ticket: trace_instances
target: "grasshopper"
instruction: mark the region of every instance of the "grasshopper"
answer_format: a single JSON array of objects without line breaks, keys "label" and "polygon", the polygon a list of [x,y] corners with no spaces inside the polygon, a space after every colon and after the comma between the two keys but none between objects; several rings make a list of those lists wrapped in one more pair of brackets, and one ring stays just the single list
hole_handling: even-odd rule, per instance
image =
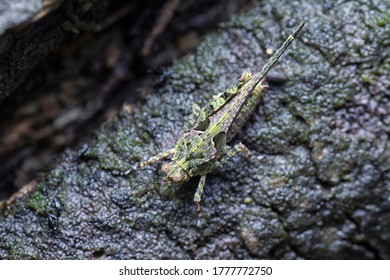
[{"label": "grasshopper", "polygon": [[254,110],[260,99],[262,91],[266,86],[262,84],[264,77],[298,34],[305,24],[301,22],[294,31],[268,61],[263,67],[261,71],[253,75],[249,72],[243,72],[240,78],[232,85],[223,92],[213,96],[211,100],[201,109],[197,104],[193,104],[193,112],[190,116],[187,123],[184,127],[184,132],[177,142],[174,148],[162,152],[141,163],[140,167],[157,162],[172,155],[171,161],[162,165],[161,169],[165,174],[164,180],[173,183],[182,183],[188,181],[190,177],[200,176],[200,180],[194,196],[194,203],[199,214],[201,197],[204,189],[207,175],[214,169],[224,164],[238,153],[243,152],[250,157],[250,152],[242,143],[237,144],[232,147],[227,144],[237,133]]}]

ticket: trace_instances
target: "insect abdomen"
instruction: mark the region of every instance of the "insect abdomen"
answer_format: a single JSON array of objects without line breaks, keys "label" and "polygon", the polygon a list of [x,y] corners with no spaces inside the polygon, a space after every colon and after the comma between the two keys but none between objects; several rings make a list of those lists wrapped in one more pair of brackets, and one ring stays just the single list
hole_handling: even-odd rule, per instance
[{"label": "insect abdomen", "polygon": [[252,93],[249,97],[247,101],[243,106],[239,113],[234,119],[228,131],[227,138],[227,142],[228,142],[240,131],[255,109],[261,97],[261,94],[264,88],[264,86],[260,83]]}]

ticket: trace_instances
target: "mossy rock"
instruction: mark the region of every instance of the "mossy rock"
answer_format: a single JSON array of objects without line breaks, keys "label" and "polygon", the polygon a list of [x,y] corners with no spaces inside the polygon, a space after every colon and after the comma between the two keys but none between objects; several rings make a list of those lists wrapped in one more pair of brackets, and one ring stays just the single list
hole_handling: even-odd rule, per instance
[{"label": "mossy rock", "polygon": [[[81,153],[69,150],[56,160],[54,171],[41,176],[34,190],[3,204],[0,216],[0,258],[79,259],[105,258],[110,259],[300,259],[390,259],[390,159],[389,138],[390,112],[389,79],[390,75],[388,50],[390,29],[386,13],[390,8],[386,1],[357,2],[353,1],[314,2],[284,1],[254,2],[249,9],[221,25],[215,33],[209,35],[195,51],[179,60],[164,73],[165,84],[147,94],[145,103],[131,111],[123,110],[112,122],[103,126],[96,136],[87,139]],[[191,110],[192,101],[202,105],[214,94],[222,90],[238,78],[243,70],[258,71],[267,58],[266,49],[278,47],[300,20],[306,20],[306,27],[273,70],[288,77],[288,81],[282,84],[270,84],[253,116],[233,142],[241,141],[249,147],[253,156],[251,161],[239,156],[209,176],[203,197],[201,214],[197,217],[192,201],[197,179],[173,190],[173,195],[165,198],[160,192],[162,175],[157,165],[126,174],[134,164],[174,145]]]}]

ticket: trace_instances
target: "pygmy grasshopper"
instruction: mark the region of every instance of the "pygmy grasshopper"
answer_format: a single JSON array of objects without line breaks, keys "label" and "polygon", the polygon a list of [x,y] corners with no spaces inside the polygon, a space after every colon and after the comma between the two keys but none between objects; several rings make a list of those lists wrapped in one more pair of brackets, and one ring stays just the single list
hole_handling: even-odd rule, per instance
[{"label": "pygmy grasshopper", "polygon": [[200,176],[200,180],[194,198],[197,210],[199,213],[201,197],[205,184],[207,174],[220,165],[224,164],[239,152],[243,152],[250,156],[249,150],[241,143],[231,147],[226,145],[237,133],[254,110],[257,104],[260,99],[261,93],[265,87],[262,83],[264,77],[298,34],[305,24],[301,22],[294,31],[268,61],[263,67],[261,71],[253,75],[249,72],[244,72],[237,82],[232,85],[224,91],[215,96],[202,108],[195,104],[193,106],[193,112],[184,128],[184,132],[177,142],[174,148],[165,151],[141,163],[140,167],[157,162],[172,155],[171,161],[162,165],[161,169],[166,175],[164,180],[173,183],[182,183],[188,181],[190,177],[196,176]]}]

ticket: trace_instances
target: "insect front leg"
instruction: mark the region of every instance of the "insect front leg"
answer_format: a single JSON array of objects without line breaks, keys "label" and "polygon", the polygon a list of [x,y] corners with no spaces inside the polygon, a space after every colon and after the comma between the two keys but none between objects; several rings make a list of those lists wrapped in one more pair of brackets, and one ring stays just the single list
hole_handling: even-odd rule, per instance
[{"label": "insect front leg", "polygon": [[167,150],[160,153],[155,156],[154,156],[143,162],[141,162],[139,166],[141,167],[141,168],[145,166],[159,161],[175,153],[175,148],[174,148]]},{"label": "insect front leg", "polygon": [[197,189],[194,196],[194,202],[196,205],[196,210],[199,215],[200,210],[200,206],[201,196],[203,192],[206,180],[206,175],[202,175],[199,182]]},{"label": "insect front leg", "polygon": [[167,150],[160,153],[155,156],[152,157],[147,160],[142,162],[138,165],[136,164],[131,168],[124,172],[123,175],[128,175],[132,172],[144,167],[145,166],[159,161],[175,153],[175,148],[173,148],[168,150]]},{"label": "insect front leg", "polygon": [[251,154],[249,150],[244,144],[240,143],[238,144],[237,144],[232,147],[227,147],[226,149],[226,153],[216,164],[216,166],[217,168],[222,166],[226,164],[231,158],[235,156],[239,153],[243,152],[245,154],[247,158],[251,158]]}]

